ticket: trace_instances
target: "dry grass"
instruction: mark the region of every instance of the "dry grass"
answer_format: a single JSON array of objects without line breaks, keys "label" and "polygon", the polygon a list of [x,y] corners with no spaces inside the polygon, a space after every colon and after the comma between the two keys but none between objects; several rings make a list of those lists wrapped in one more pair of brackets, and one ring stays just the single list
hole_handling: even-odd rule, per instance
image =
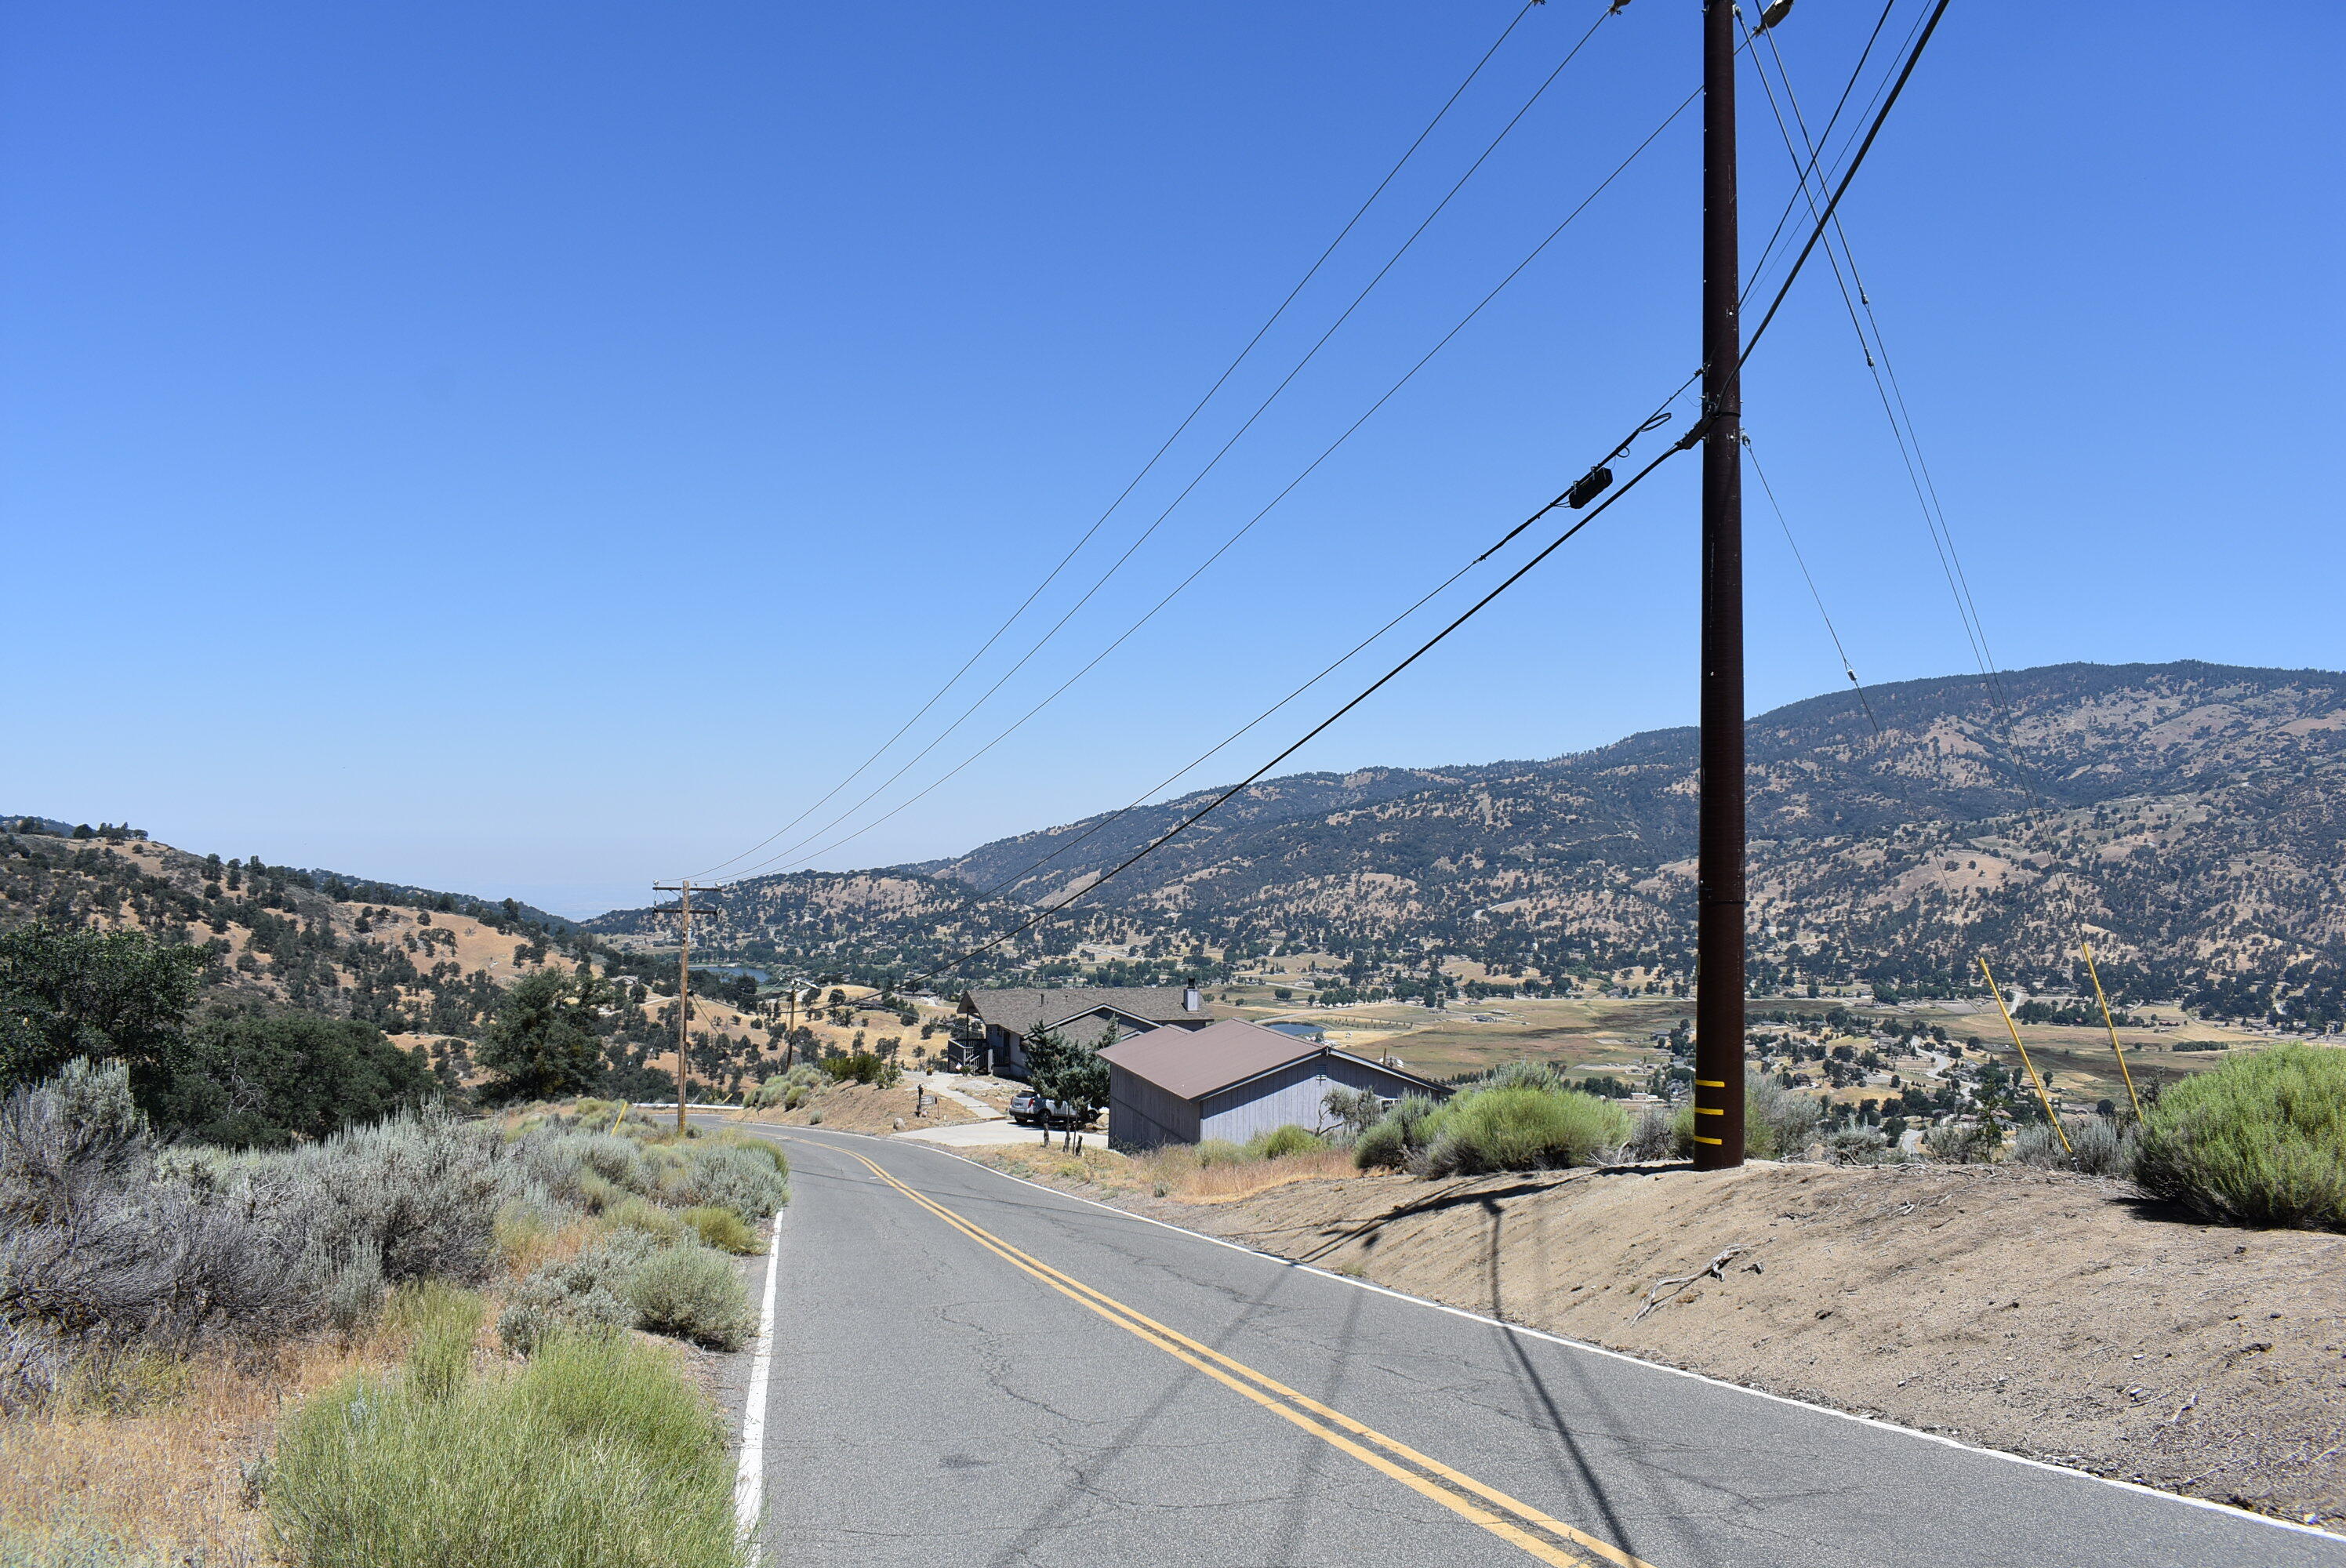
[{"label": "dry grass", "polygon": [[511,1217],[500,1217],[495,1237],[501,1264],[511,1276],[520,1278],[547,1266],[570,1260],[607,1233],[610,1227],[595,1216],[580,1215],[557,1227]]},{"label": "dry grass", "polygon": [[1195,1148],[1177,1145],[1137,1156],[1130,1161],[1131,1174],[1156,1195],[1190,1203],[1215,1204],[1237,1202],[1291,1183],[1357,1176],[1350,1150],[1331,1149],[1269,1158],[1201,1162]]},{"label": "dry grass", "polygon": [[786,1112],[775,1106],[740,1114],[735,1119],[748,1125],[822,1125],[835,1130],[885,1133],[894,1131],[900,1120],[905,1129],[943,1127],[972,1122],[980,1119],[964,1106],[933,1095],[926,1095],[924,1115],[914,1115],[915,1092],[909,1084],[888,1089],[847,1083],[821,1087],[800,1108]]},{"label": "dry grass", "polygon": [[165,1561],[196,1560],[223,1565],[263,1563],[265,1515],[249,1500],[245,1478],[266,1454],[281,1412],[350,1371],[389,1365],[397,1347],[380,1338],[347,1347],[321,1342],[289,1346],[271,1361],[241,1363],[229,1353],[212,1353],[173,1367],[139,1409],[119,1411],[120,1385],[93,1390],[40,1413],[0,1422],[0,1531],[37,1533],[67,1521],[112,1535]]},{"label": "dry grass", "polygon": [[1360,1176],[1349,1150],[1335,1149],[1270,1158],[1201,1158],[1195,1146],[1173,1145],[1131,1156],[1087,1145],[1078,1152],[1019,1145],[962,1148],[954,1152],[1020,1177],[1066,1188],[1095,1189],[1109,1196],[1153,1196],[1196,1204],[1231,1204],[1292,1183]]}]

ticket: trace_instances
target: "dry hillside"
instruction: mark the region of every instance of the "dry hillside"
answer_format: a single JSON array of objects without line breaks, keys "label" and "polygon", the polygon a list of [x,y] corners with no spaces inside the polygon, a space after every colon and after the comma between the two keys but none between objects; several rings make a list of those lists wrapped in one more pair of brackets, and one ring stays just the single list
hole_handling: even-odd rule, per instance
[{"label": "dry hillside", "polygon": [[[2030,989],[2070,990],[2080,932],[2091,935],[2122,998],[2183,1000],[2206,1015],[2346,1023],[2346,676],[2179,665],[2065,666],[2007,674],[1993,697],[1976,677],[1904,682],[1870,692],[1871,718],[1844,693],[1795,704],[1750,721],[1754,977],[1763,993],[1877,982],[1955,992],[1972,986],[1971,955],[1987,949]],[[1691,962],[1695,732],[1674,728],[1547,761],[1287,777],[1252,788],[1029,941],[984,960],[982,975],[1090,972],[1083,950],[1124,943],[1131,983],[1283,952],[1333,955],[1342,972],[1314,983],[1361,989],[1405,985],[1433,952],[1516,985],[1639,972],[1682,984]],[[760,877],[717,892],[710,939],[750,960],[913,973],[1085,884],[1205,802],[1199,795],[1003,840],[953,859],[882,871]],[[591,923],[613,935],[648,928],[641,911],[619,911]]]}]

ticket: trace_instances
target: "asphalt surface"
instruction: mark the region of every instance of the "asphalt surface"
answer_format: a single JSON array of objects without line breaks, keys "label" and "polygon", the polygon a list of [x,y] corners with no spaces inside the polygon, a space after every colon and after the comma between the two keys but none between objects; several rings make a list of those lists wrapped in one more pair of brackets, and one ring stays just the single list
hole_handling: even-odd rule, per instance
[{"label": "asphalt surface", "polygon": [[1580,1563],[1659,1568],[1974,1568],[2346,1566],[2346,1543],[1755,1395],[1405,1300],[1017,1182],[931,1146],[794,1128],[776,1129],[792,1162],[793,1196],[777,1233],[778,1315],[765,1444],[765,1543],[779,1563],[870,1565],[1352,1564],[1393,1559],[1443,1565]]}]

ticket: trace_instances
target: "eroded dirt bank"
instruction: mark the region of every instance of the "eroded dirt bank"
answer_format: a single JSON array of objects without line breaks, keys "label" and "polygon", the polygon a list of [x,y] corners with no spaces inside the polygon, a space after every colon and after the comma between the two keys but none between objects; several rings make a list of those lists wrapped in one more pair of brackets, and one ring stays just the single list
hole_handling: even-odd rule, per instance
[{"label": "eroded dirt bank", "polygon": [[[1056,1185],[1385,1286],[1750,1386],[2101,1473],[2333,1526],[2346,1516],[2346,1236],[2207,1227],[2139,1203],[2122,1184],[1998,1166],[1840,1168],[1756,1162],[1735,1173],[1649,1170],[1502,1176],[1431,1184],[1401,1176],[1300,1182],[1221,1205],[1182,1204],[1066,1180]],[[1731,1247],[1745,1249],[1638,1316],[1658,1281],[1697,1273]]]}]

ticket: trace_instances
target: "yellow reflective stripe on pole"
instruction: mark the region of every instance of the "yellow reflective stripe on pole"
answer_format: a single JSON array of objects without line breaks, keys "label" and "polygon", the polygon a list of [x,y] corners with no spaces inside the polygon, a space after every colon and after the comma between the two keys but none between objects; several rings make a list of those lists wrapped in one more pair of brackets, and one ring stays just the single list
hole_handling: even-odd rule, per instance
[{"label": "yellow reflective stripe on pole", "polygon": [[1979,956],[1978,962],[2011,1036],[2035,1088],[2046,1115],[2066,1151],[2074,1157],[2074,1151],[2043,1083],[2027,1053],[1984,954]]},{"label": "yellow reflective stripe on pole", "polygon": [[2105,992],[2099,979],[2089,942],[2080,942],[2113,1048],[2122,1073],[2137,1123],[2142,1120],[2142,1108],[2116,1029]]}]

